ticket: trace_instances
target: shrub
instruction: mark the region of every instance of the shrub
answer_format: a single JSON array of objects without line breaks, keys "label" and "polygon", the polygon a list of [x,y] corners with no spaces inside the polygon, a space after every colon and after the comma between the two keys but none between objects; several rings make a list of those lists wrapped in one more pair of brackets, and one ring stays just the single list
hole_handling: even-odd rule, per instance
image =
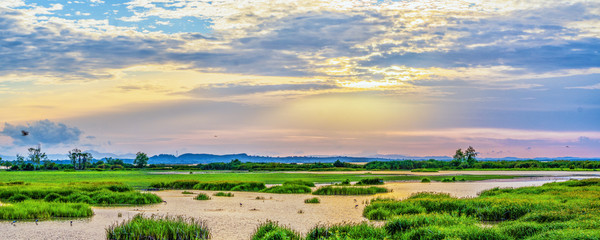
[{"label": "shrub", "polygon": [[194,199],[197,200],[210,200],[211,198],[207,195],[203,193],[198,194]]},{"label": "shrub", "polygon": [[314,197],[314,198],[305,199],[304,201],[305,203],[309,203],[313,204],[320,203],[320,202],[319,198]]},{"label": "shrub", "polygon": [[429,178],[425,177],[426,178],[422,178],[421,181],[423,183],[430,183],[431,181]]},{"label": "shrub", "polygon": [[176,217],[161,217],[157,216],[145,217],[141,215],[136,215],[131,219],[118,224],[114,224],[106,228],[106,238],[111,240],[124,239],[159,239],[168,240],[191,239],[209,239],[211,235],[209,230],[204,222],[192,218]]},{"label": "shrub", "polygon": [[362,179],[357,182],[356,185],[383,185],[384,183],[383,179],[379,178],[364,178],[366,179]]}]

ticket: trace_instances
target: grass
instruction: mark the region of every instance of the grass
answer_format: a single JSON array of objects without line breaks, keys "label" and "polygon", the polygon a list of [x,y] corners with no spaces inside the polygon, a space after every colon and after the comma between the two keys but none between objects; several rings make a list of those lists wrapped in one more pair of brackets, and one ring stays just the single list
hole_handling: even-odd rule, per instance
[{"label": "grass", "polygon": [[259,226],[255,231],[251,239],[252,240],[298,240],[302,239],[299,233],[288,228],[289,227],[281,226],[277,222],[267,221]]},{"label": "grass", "polygon": [[226,197],[234,197],[234,194],[229,192],[228,193],[222,192],[218,192],[214,194],[213,195],[213,196]]},{"label": "grass", "polygon": [[157,216],[145,217],[141,215],[135,215],[132,219],[119,223],[114,224],[106,228],[106,238],[111,240],[140,239],[159,239],[168,240],[191,239],[211,239],[210,231],[204,222],[192,218],[176,217],[161,217]]},{"label": "grass", "polygon": [[162,202],[162,198],[150,193],[143,193],[134,190],[130,187],[123,184],[111,182],[97,182],[95,183],[83,182],[78,183],[53,185],[43,184],[34,184],[10,185],[0,186],[0,201],[14,203],[25,201],[30,199],[48,202],[67,203],[84,203],[92,205],[139,205],[159,203]]},{"label": "grass", "polygon": [[[57,171],[4,171],[0,170],[0,183],[23,181],[30,183],[45,183],[49,184],[81,182],[83,180],[89,182],[119,182],[134,188],[147,188],[155,183],[168,182],[179,180],[208,181],[250,181],[263,182],[266,184],[281,184],[285,182],[300,179],[311,182],[318,183],[328,183],[341,182],[347,179],[350,181],[358,181],[364,177],[364,174],[359,173],[343,174],[329,173],[323,174],[305,173],[301,172],[297,173],[289,173],[283,174],[275,172],[229,172],[209,171],[205,174],[190,174],[186,171],[173,171],[173,173],[185,173],[187,174],[157,174],[158,171],[141,170],[129,171],[75,171],[71,172]],[[377,174],[377,171],[372,171],[371,177],[381,178],[385,181],[418,181],[424,176],[414,176],[382,174]],[[510,179],[517,176],[493,175],[457,175],[456,178],[464,178],[469,181],[473,181],[491,179]],[[438,181],[447,177],[441,176],[429,176],[431,180]]]},{"label": "grass", "polygon": [[306,199],[305,198],[304,203],[311,204],[316,204],[320,203],[320,199],[316,197],[312,198]]},{"label": "grass", "polygon": [[[555,183],[549,183],[539,187],[528,187],[512,189],[492,189],[482,192],[479,197],[459,199],[446,194],[434,193],[418,193],[402,201],[391,199],[372,199],[370,205],[365,208],[363,213],[368,219],[385,221],[382,226],[375,226],[364,223],[355,223],[327,226],[315,226],[303,239],[439,239],[536,240],[548,239],[555,240],[600,240],[600,203],[597,198],[600,194],[600,179],[587,179]],[[282,234],[265,235],[270,232],[294,232],[293,230],[270,224],[271,231],[263,231],[258,239],[286,239]],[[294,240],[303,237],[296,234]]]},{"label": "grass", "polygon": [[426,177],[421,179],[421,183],[429,183],[432,181],[428,178]]},{"label": "grass", "polygon": [[389,191],[385,188],[377,187],[370,187],[366,188],[362,187],[343,187],[323,186],[325,187],[321,187],[312,193],[315,195],[371,195],[379,193],[384,193]]},{"label": "grass", "polygon": [[270,193],[291,194],[296,194],[311,193],[312,191],[310,188],[305,185],[295,185],[286,184],[279,186],[275,186],[261,190],[261,192]]},{"label": "grass", "polygon": [[315,187],[315,184],[313,182],[302,180],[289,180],[291,181],[286,181],[281,185],[300,185],[310,187]]},{"label": "grass", "polygon": [[193,198],[196,200],[209,200],[211,199],[208,195],[203,193],[199,193],[196,197]]},{"label": "grass", "polygon": [[93,211],[88,204],[78,203],[61,203],[47,202],[36,200],[27,200],[22,202],[1,206],[0,207],[0,219],[5,220],[29,220],[38,219],[42,220],[54,218],[67,218],[89,217],[93,215]]},{"label": "grass", "polygon": [[360,180],[355,184],[358,185],[382,185],[384,184],[384,180],[380,178],[365,178]]},{"label": "grass", "polygon": [[193,186],[194,189],[202,190],[223,191],[247,191],[256,192],[266,188],[265,184],[260,182],[246,181],[248,182],[240,181],[215,181],[211,182],[201,182]]},{"label": "grass", "polygon": [[436,169],[430,169],[423,168],[419,169],[412,169],[411,172],[440,172]]},{"label": "grass", "polygon": [[183,191],[182,194],[195,194],[193,192],[185,191]]}]

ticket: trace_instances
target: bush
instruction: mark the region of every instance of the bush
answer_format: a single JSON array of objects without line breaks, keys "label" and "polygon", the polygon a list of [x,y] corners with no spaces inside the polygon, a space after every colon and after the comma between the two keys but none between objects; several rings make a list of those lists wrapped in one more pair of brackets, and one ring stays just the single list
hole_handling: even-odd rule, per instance
[{"label": "bush", "polygon": [[106,228],[106,238],[111,240],[124,239],[157,239],[168,240],[191,239],[210,239],[211,235],[209,230],[204,222],[192,218],[176,217],[161,217],[157,216],[145,217],[141,215],[136,215],[131,219],[118,224],[114,224]]},{"label": "bush", "polygon": [[194,199],[197,200],[210,200],[211,198],[207,195],[203,193],[198,194]]},{"label": "bush", "polygon": [[431,181],[429,178],[425,177],[426,178],[422,178],[421,181],[423,183],[430,183]]},{"label": "bush", "polygon": [[313,204],[320,203],[320,202],[319,198],[314,197],[314,198],[305,199],[304,201],[305,203],[309,203]]},{"label": "bush", "polygon": [[383,185],[384,183],[383,179],[379,178],[364,178],[366,179],[362,179],[357,182],[356,185]]}]

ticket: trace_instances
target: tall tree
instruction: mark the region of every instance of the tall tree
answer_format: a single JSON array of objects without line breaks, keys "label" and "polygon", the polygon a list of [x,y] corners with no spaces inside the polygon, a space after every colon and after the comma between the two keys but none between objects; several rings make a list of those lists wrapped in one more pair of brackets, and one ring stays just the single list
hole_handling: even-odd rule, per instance
[{"label": "tall tree", "polygon": [[67,156],[68,156],[71,162],[71,163],[75,169],[79,169],[78,164],[78,159],[80,159],[81,150],[76,148],[70,151],[69,152]]},{"label": "tall tree", "polygon": [[453,160],[451,162],[452,165],[456,167],[460,166],[460,164],[464,161],[465,157],[465,155],[462,150],[463,149],[459,149],[461,148],[457,149],[453,157]]},{"label": "tall tree", "polygon": [[43,161],[48,160],[48,159],[45,153],[41,151],[41,146],[39,145],[38,144],[37,148],[29,148],[28,151],[29,151],[28,160],[32,162],[37,165],[39,165],[41,161]]},{"label": "tall tree", "polygon": [[136,157],[133,163],[139,168],[143,168],[147,163],[149,159],[147,155],[146,154],[142,152],[138,152],[136,155]]},{"label": "tall tree", "polygon": [[476,157],[478,154],[472,146],[470,146],[465,150],[464,155],[465,159],[466,157],[467,164],[470,166],[468,167],[473,167],[476,162],[477,162]]}]

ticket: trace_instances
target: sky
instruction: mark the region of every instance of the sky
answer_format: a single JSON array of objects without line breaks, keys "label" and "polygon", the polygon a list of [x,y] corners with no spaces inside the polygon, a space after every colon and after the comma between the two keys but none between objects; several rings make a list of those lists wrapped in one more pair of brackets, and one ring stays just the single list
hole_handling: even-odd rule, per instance
[{"label": "sky", "polygon": [[[485,158],[516,157],[600,157],[600,2],[583,0],[491,0],[337,1],[305,0],[300,1],[220,0],[93,0],[59,1],[2,0],[0,6],[0,154],[6,156],[25,155],[28,148],[39,144],[46,153],[61,154],[75,148],[103,153],[123,154],[141,151],[151,154],[211,153],[215,154],[242,153],[273,156],[324,155],[368,156],[381,155],[432,156],[451,156],[456,149],[472,146]],[[22,129],[31,133],[23,137]]]}]

